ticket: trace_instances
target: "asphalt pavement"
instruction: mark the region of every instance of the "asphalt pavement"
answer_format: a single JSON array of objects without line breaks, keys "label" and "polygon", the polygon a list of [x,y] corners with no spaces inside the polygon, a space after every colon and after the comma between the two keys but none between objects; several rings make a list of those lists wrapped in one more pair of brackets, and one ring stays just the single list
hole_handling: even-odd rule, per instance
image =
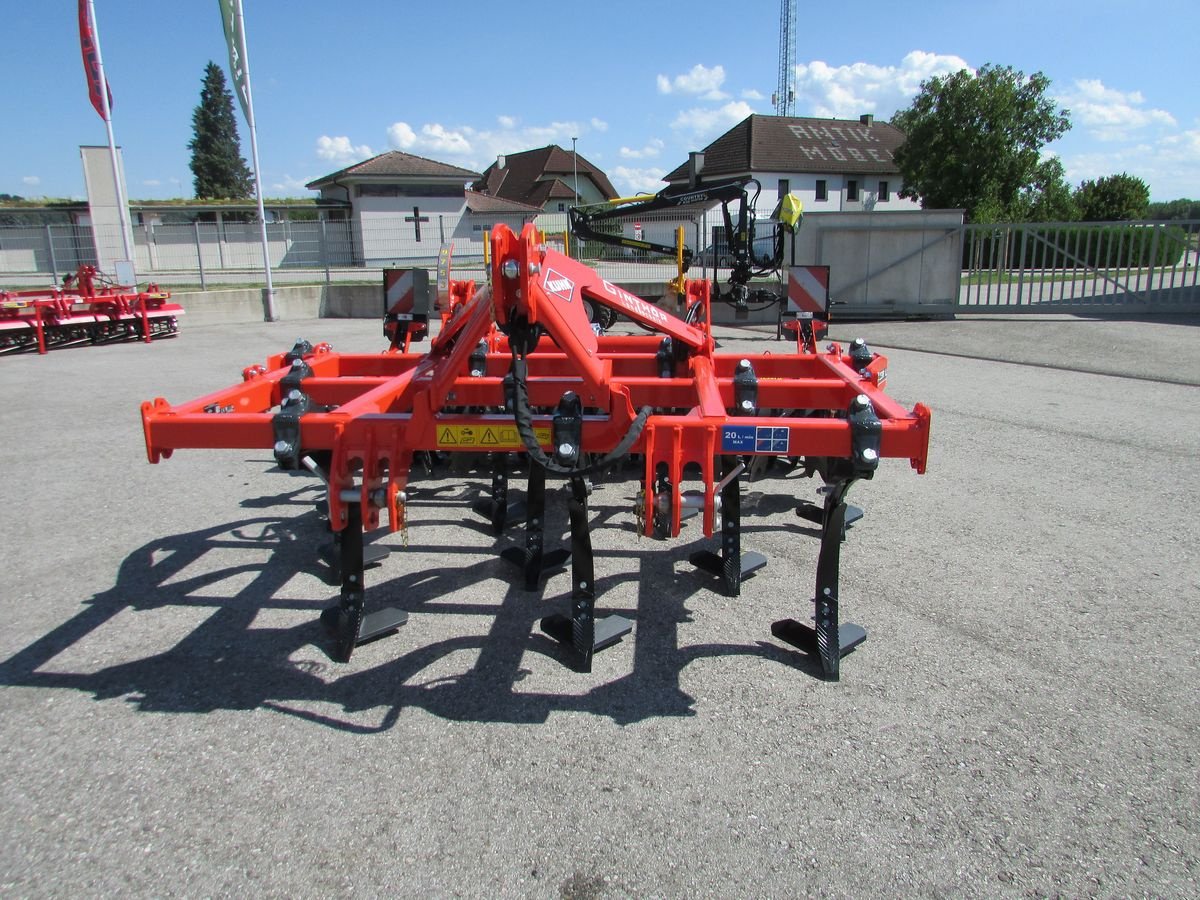
[{"label": "asphalt pavement", "polygon": [[[810,615],[817,545],[811,525],[794,514],[797,499],[816,499],[814,482],[793,477],[746,485],[743,544],[770,559],[734,599],[722,595],[686,561],[705,541],[694,523],[674,542],[635,537],[632,481],[608,480],[590,498],[600,609],[628,614],[635,630],[580,675],[536,626],[540,616],[567,608],[568,574],[553,575],[541,591],[526,592],[496,552],[521,541],[520,528],[495,539],[470,506],[485,482],[456,474],[415,484],[408,537],[383,536],[393,554],[366,575],[372,604],[384,597],[412,614],[399,634],[357,649],[350,664],[334,663],[316,616],[338,595],[316,550],[327,537],[316,512],[317,482],[275,470],[268,450],[182,451],[152,467],[145,457],[137,405],[158,395],[178,403],[239,381],[241,369],[306,337],[348,352],[381,350],[378,322],[349,320],[188,328],[173,340],[0,358],[5,516],[0,601],[0,891],[4,896],[929,897],[1122,896],[1194,897],[1200,894],[1200,561],[1198,555],[1200,384],[1195,323],[1003,318],[834,326],[836,340],[861,335],[889,357],[889,392],[907,406],[924,401],[934,412],[928,475],[892,459],[851,494],[866,511],[842,548],[842,615],[870,633],[833,684],[819,679],[809,658],[772,638],[772,620]],[[723,351],[782,349],[765,331],[720,330]],[[566,530],[565,503],[556,489],[549,516],[553,542]]]}]

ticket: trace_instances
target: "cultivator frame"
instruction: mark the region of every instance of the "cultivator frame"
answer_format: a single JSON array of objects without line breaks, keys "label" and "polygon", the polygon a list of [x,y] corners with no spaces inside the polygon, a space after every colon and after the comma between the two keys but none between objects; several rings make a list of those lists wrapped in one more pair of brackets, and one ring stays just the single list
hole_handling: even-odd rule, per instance
[{"label": "cultivator frame", "polygon": [[[335,636],[334,657],[347,661],[356,645],[393,630],[406,619],[400,610],[366,611],[363,533],[381,527],[381,513],[392,531],[405,529],[410,475],[416,461],[445,453],[491,454],[491,490],[485,511],[498,534],[511,518],[507,487],[514,454],[528,462],[524,545],[505,554],[520,566],[525,587],[535,589],[545,572],[566,562],[566,551],[544,548],[545,483],[548,476],[569,481],[572,588],[569,614],[544,618],[542,628],[572,648],[578,669],[589,672],[594,653],[629,632],[632,624],[616,615],[598,619],[587,503],[590,476],[629,457],[640,459],[642,486],[635,509],[640,534],[676,537],[686,516],[697,513],[705,536],[721,535],[717,552],[695,553],[692,563],[717,575],[726,594],[738,595],[743,579],[766,560],[741,550],[740,481],[772,460],[786,459],[825,480],[813,627],[789,619],[773,624],[774,635],[819,656],[825,678],[838,679],[841,657],[866,637],[862,629],[839,623],[838,576],[849,486],[872,477],[882,457],[906,458],[919,473],[925,470],[931,413],[920,403],[910,413],[884,393],[887,361],[858,341],[847,351],[834,343],[818,351],[819,322],[802,317],[796,329],[796,352],[731,355],[718,353],[709,324],[709,282],[687,281],[688,304],[703,304],[695,327],[601,279],[592,269],[538,243],[531,225],[518,236],[502,225],[492,233],[490,285],[452,281],[447,319],[426,353],[398,352],[343,354],[304,342],[244,371],[242,383],[175,407],[160,398],[141,406],[148,457],[155,463],[180,448],[271,448],[282,469],[308,468],[325,479],[330,526],[338,538],[341,600],[322,617]],[[613,307],[654,334],[600,335],[587,320],[583,299]],[[689,479],[700,481],[698,490],[684,490]]]},{"label": "cultivator frame", "polygon": [[156,338],[171,337],[178,333],[177,317],[185,312],[180,305],[168,302],[171,294],[150,283],[144,292],[131,287],[98,283],[101,279],[94,267],[85,265],[66,278],[62,287],[48,290],[0,291],[0,354],[22,352],[36,349],[40,355],[49,350],[74,345],[143,340],[147,343]]}]

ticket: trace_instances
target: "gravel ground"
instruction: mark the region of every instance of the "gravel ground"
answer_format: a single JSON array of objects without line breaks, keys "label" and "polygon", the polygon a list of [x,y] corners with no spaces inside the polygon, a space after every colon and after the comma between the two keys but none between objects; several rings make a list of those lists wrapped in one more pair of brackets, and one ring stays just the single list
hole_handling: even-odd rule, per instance
[{"label": "gravel ground", "polygon": [[[535,623],[566,604],[568,575],[554,575],[538,593],[521,590],[495,551],[520,539],[519,529],[496,541],[468,507],[482,482],[457,477],[418,484],[408,542],[367,574],[371,603],[384,596],[412,614],[398,635],[360,648],[347,666],[332,663],[316,614],[337,595],[314,551],[323,538],[313,480],[277,473],[265,451],[184,451],[154,467],[145,462],[137,403],[160,394],[177,403],[239,380],[240,370],[304,336],[352,352],[380,348],[377,322],[335,321],[187,328],[177,340],[0,359],[6,516],[0,653],[0,891],[6,896],[754,896],[1197,896],[1200,892],[1200,663],[1197,436],[1200,422],[1192,325],[1031,320],[868,324],[833,331],[842,341],[861,333],[889,353],[892,396],[933,407],[933,449],[926,477],[891,459],[851,496],[867,510],[843,546],[842,616],[869,629],[869,641],[843,661],[841,683],[821,682],[808,658],[771,638],[773,619],[809,616],[817,543],[791,497],[815,498],[811,481],[764,481],[747,486],[744,544],[771,560],[733,599],[718,594],[685,561],[705,541],[694,523],[670,543],[633,536],[633,482],[603,483],[591,499],[600,607],[635,618],[634,634],[597,656],[592,674],[574,673]],[[726,331],[724,350],[777,348],[763,333]],[[555,493],[550,527],[566,529],[565,502]]]}]

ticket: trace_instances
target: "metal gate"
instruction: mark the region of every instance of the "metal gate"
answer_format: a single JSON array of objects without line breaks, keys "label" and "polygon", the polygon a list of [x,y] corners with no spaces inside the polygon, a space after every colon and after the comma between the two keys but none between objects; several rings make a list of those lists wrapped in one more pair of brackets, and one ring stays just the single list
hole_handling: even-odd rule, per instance
[{"label": "metal gate", "polygon": [[819,212],[807,214],[795,239],[793,261],[798,264],[830,266],[831,314],[836,317],[849,316],[879,318],[902,316],[949,317],[954,313],[958,299],[961,274],[962,212],[955,209],[873,212]]},{"label": "metal gate", "polygon": [[1084,307],[1124,309],[1158,313],[1189,312],[1200,306],[1200,282],[1196,273],[1200,220],[1170,222],[1042,223],[964,226],[962,280],[957,311],[1050,312]]}]

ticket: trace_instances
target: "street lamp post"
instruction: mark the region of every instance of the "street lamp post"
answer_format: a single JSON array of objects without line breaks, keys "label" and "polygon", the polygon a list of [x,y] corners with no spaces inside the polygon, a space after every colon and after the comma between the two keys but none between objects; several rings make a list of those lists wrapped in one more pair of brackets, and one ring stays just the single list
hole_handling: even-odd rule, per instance
[{"label": "street lamp post", "polygon": [[577,151],[576,146],[578,138],[572,136],[572,152],[573,158],[574,180],[575,204],[577,207],[579,204],[579,192],[577,156]]}]

